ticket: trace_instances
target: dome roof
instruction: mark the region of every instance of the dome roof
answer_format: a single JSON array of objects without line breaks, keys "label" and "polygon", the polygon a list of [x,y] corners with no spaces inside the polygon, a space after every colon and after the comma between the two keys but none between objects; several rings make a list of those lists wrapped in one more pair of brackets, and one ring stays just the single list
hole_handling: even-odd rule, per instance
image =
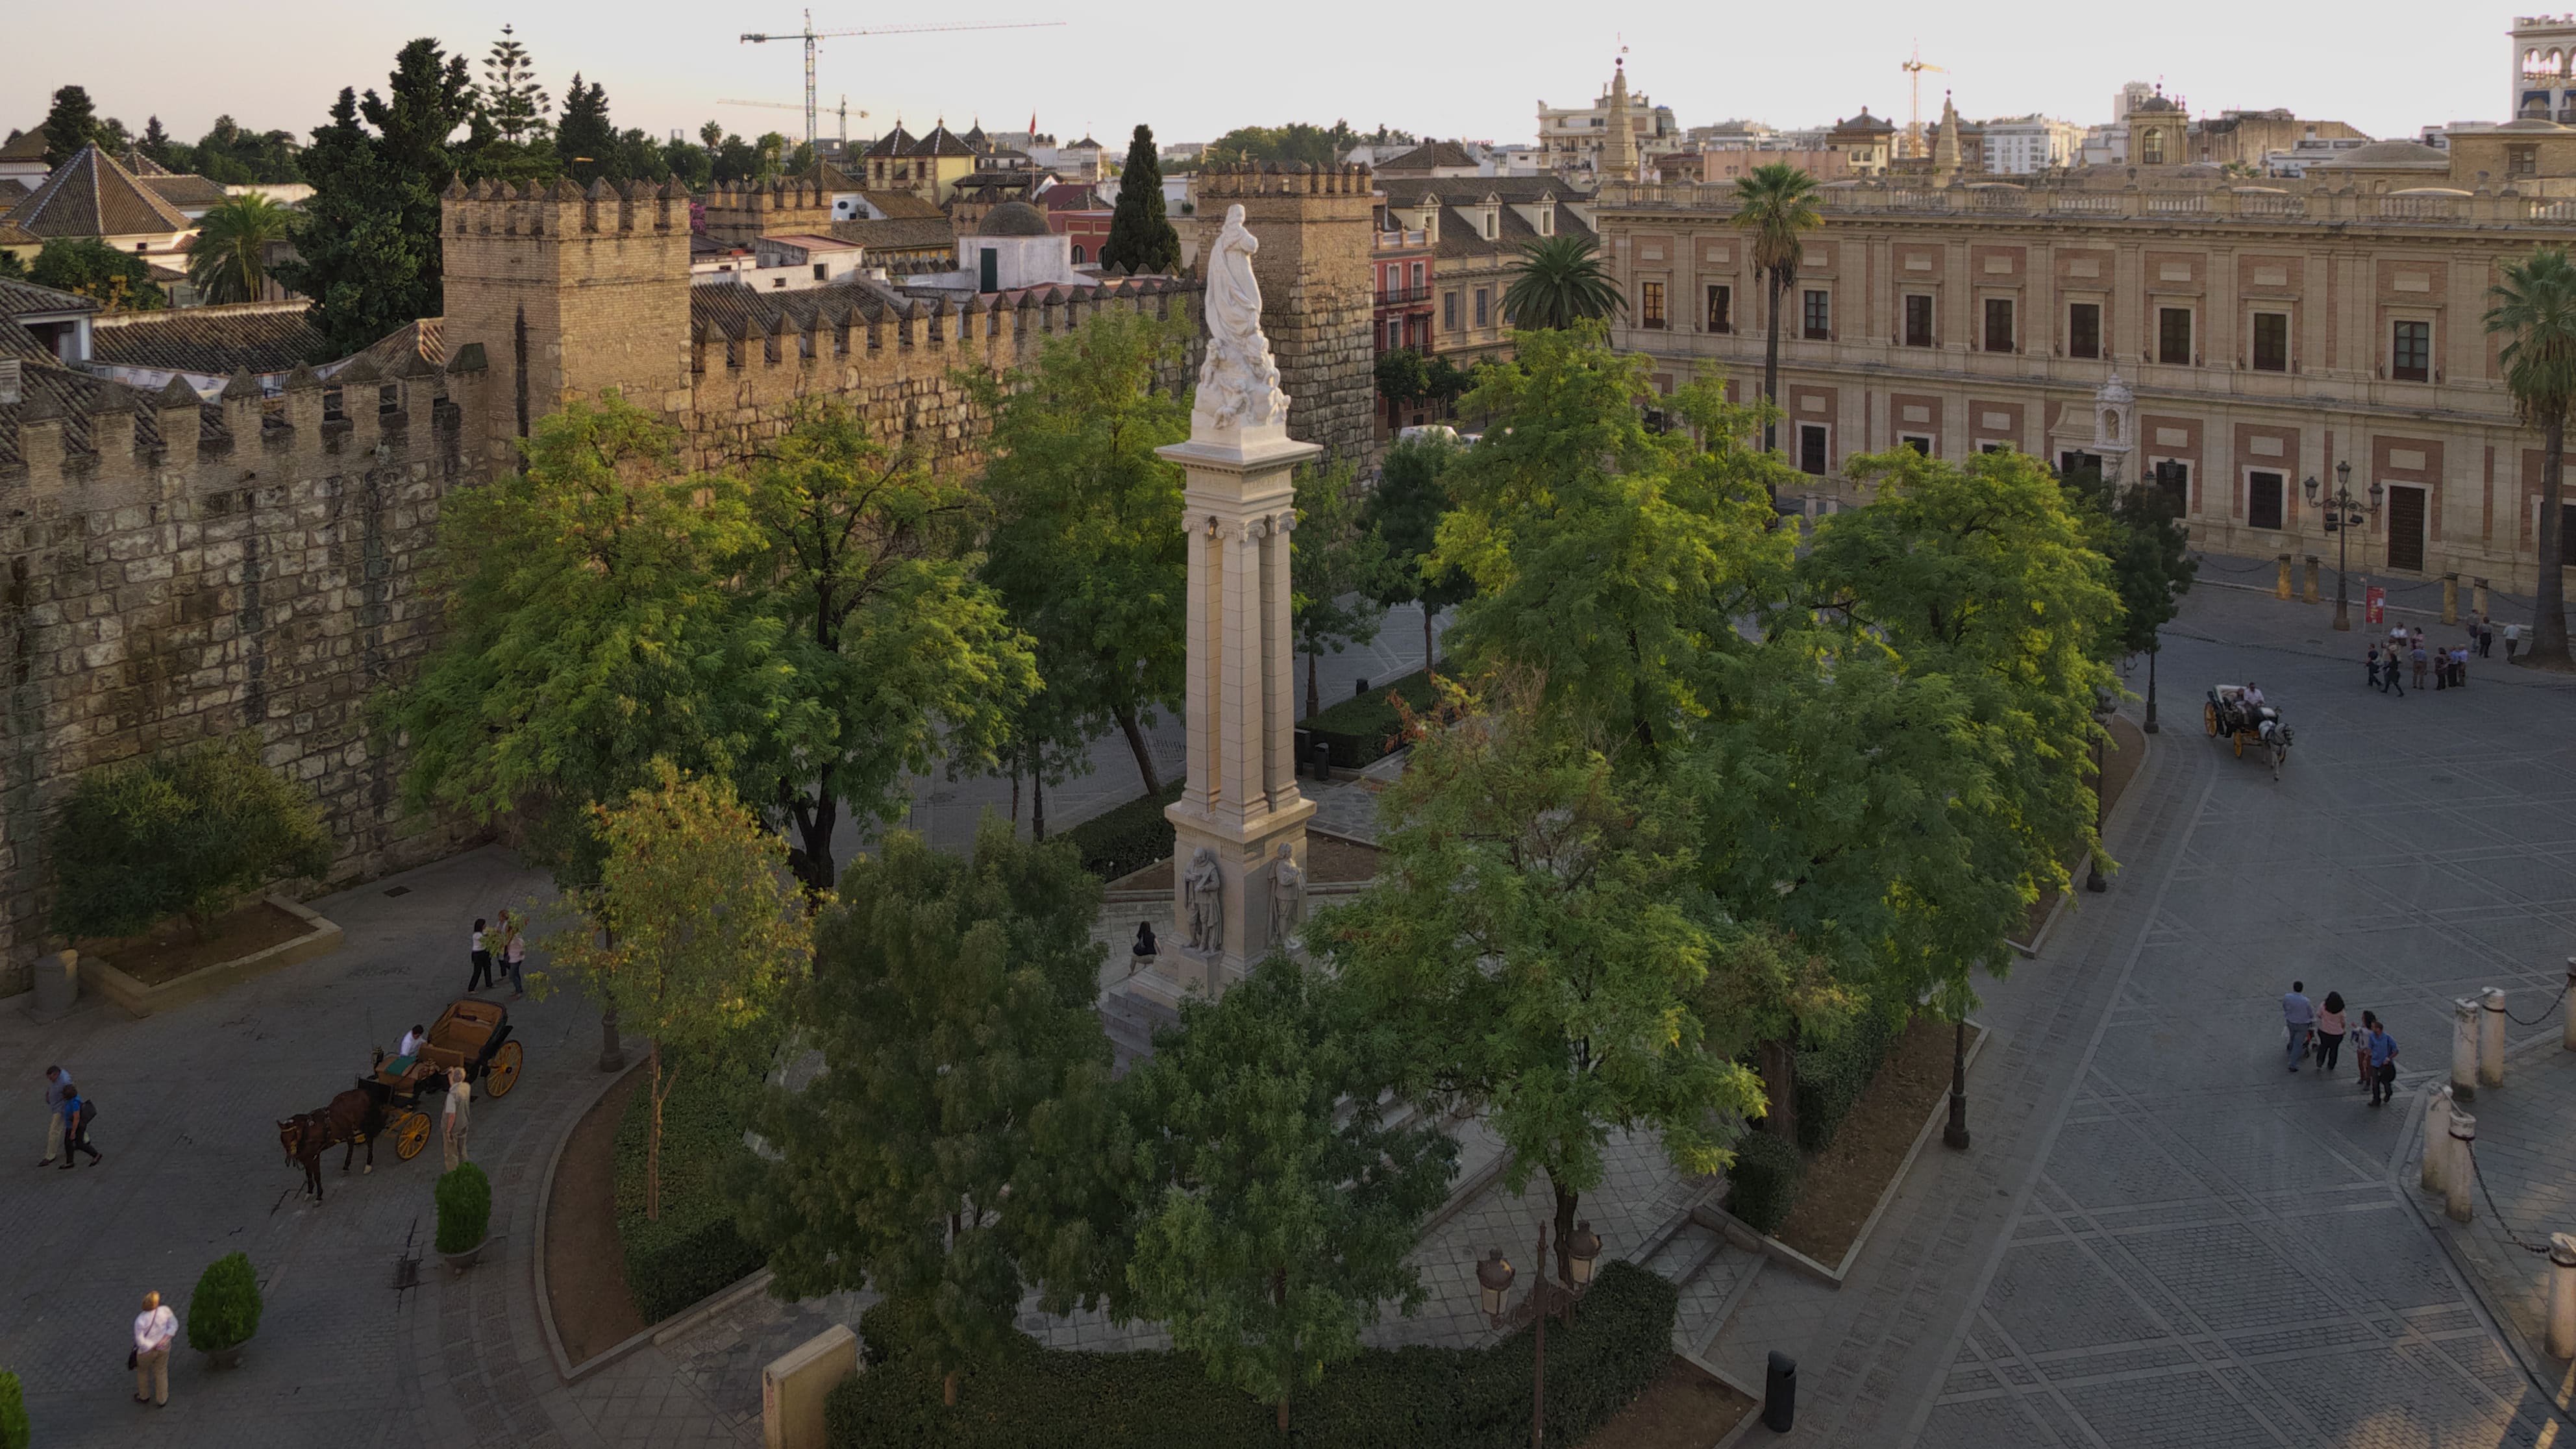
[{"label": "dome roof", "polygon": [[1013,200],[994,207],[983,219],[977,231],[979,236],[1048,236],[1052,232],[1043,214],[1025,202]]},{"label": "dome roof", "polygon": [[2527,116],[2490,128],[2494,132],[2508,132],[2520,134],[2540,133],[2547,134],[2566,134],[2570,127],[2535,116]]},{"label": "dome roof", "polygon": [[2414,141],[2389,140],[2376,142],[2339,153],[2329,160],[2317,163],[2311,170],[2340,169],[2419,169],[2449,171],[2451,157],[2443,150]]}]

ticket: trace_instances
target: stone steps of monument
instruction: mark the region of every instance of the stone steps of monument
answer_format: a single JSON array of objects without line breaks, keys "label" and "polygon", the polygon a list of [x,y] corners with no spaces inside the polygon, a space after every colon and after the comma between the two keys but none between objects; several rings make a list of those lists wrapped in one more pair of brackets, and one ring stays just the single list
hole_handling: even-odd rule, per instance
[{"label": "stone steps of monument", "polygon": [[1154,1031],[1179,1024],[1178,1014],[1169,1007],[1129,991],[1112,991],[1104,993],[1098,1008],[1102,1023],[1113,1047],[1113,1072],[1122,1078],[1135,1060],[1151,1055]]}]

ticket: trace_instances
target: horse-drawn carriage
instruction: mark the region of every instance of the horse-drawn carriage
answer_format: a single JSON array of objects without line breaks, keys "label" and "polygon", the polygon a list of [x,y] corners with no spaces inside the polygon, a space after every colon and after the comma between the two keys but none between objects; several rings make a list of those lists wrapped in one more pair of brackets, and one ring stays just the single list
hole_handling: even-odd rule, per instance
[{"label": "horse-drawn carriage", "polygon": [[2276,781],[2293,741],[2293,732],[2276,707],[2249,699],[2245,685],[2218,685],[2211,688],[2204,709],[2205,731],[2212,737],[2224,736],[2231,739],[2236,757],[2242,758],[2250,744],[2268,761]]},{"label": "horse-drawn carriage", "polygon": [[434,1022],[414,1057],[389,1059],[377,1048],[370,1072],[357,1078],[355,1088],[338,1094],[327,1108],[280,1121],[281,1141],[290,1160],[304,1167],[308,1189],[320,1200],[319,1154],[330,1145],[345,1145],[343,1172],[359,1147],[366,1147],[371,1172],[374,1140],[389,1136],[399,1160],[408,1160],[422,1152],[434,1131],[429,1113],[421,1107],[422,1096],[448,1090],[450,1069],[462,1068],[469,1082],[479,1080],[486,1097],[501,1098],[512,1090],[523,1066],[523,1047],[512,1036],[505,1005],[469,996],[453,1001]]}]

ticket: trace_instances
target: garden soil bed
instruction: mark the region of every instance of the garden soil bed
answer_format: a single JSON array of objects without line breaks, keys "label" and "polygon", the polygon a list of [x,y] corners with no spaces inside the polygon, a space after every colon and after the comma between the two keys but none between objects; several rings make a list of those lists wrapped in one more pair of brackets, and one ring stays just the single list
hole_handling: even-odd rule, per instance
[{"label": "garden soil bed", "polygon": [[[2104,758],[2104,816],[2114,809],[2144,762],[2145,738],[2139,727],[2123,716],[2115,717],[2108,727],[2112,743]],[[2047,889],[2034,901],[2027,912],[2025,928],[2018,941],[2034,946],[2061,893]],[[2083,855],[2075,855],[2069,876],[2079,885],[2087,870]]]},{"label": "garden soil bed", "polygon": [[121,972],[148,987],[161,986],[193,972],[240,959],[299,938],[314,930],[312,924],[262,899],[245,904],[217,920],[212,938],[201,942],[185,917],[172,918],[137,936],[111,939],[81,939],[73,943],[83,956],[101,958]]},{"label": "garden soil bed", "polygon": [[[1367,882],[1376,875],[1381,850],[1375,846],[1326,835],[1308,834],[1307,870],[1309,884],[1350,884]],[[1173,888],[1172,860],[1167,858],[1110,883],[1107,889],[1113,892],[1146,891],[1170,892]]]},{"label": "garden soil bed", "polygon": [[625,1282],[623,1249],[615,1218],[616,1138],[626,1105],[651,1074],[632,1070],[583,1115],[563,1150],[549,1200],[545,1233],[544,1287],[567,1360],[577,1366],[646,1328]]},{"label": "garden soil bed", "polygon": [[1717,1380],[1684,1359],[1675,1356],[1662,1374],[1638,1399],[1583,1441],[1584,1449],[1709,1449],[1757,1407],[1754,1400]]},{"label": "garden soil bed", "polygon": [[1954,1049],[1954,1028],[1946,1022],[1918,1016],[1889,1048],[1881,1067],[1838,1130],[1829,1149],[1809,1160],[1798,1198],[1774,1237],[1830,1268],[1839,1263],[1875,1209],[1889,1183],[1904,1164],[1931,1111],[1948,1089]]}]

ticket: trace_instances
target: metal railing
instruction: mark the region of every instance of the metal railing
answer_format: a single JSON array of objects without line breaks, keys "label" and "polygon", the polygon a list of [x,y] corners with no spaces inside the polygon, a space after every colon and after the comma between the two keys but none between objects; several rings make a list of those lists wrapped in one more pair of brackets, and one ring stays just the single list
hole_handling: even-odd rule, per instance
[{"label": "metal railing", "polygon": [[[2350,191],[2302,190],[2295,180],[2280,187],[2261,186],[2102,191],[2023,187],[2007,183],[1937,187],[1868,183],[1828,188],[1815,195],[1817,209],[1828,214],[1908,214],[2000,216],[2082,216],[2109,219],[2164,219],[2509,225],[2536,224],[2576,225],[2576,200],[2501,194],[2367,194]],[[1601,187],[1595,204],[1607,208],[1683,209],[1731,217],[1739,203],[1731,184],[1609,182]]]},{"label": "metal railing", "polygon": [[1426,304],[1431,300],[1431,287],[1427,285],[1377,289],[1375,295],[1375,305],[1381,307]]}]

